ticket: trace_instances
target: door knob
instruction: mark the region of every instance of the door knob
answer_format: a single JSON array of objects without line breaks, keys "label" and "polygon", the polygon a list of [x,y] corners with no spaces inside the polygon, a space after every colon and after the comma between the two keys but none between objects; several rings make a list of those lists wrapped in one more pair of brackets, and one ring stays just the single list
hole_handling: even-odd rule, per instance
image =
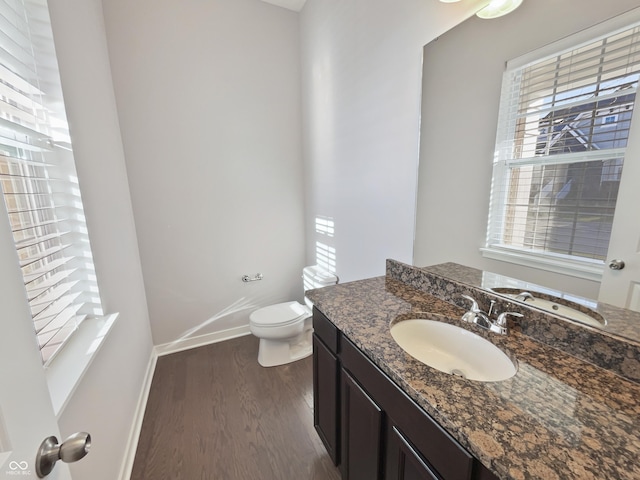
[{"label": "door knob", "polygon": [[71,435],[64,442],[60,444],[55,436],[48,437],[41,443],[36,459],[36,471],[38,478],[43,478],[51,473],[57,461],[61,460],[67,463],[78,461],[88,453],[91,443],[91,435],[85,432],[79,432]]},{"label": "door knob", "polygon": [[621,260],[613,259],[615,260],[611,260],[609,264],[609,268],[613,270],[622,270],[625,266],[625,262]]}]

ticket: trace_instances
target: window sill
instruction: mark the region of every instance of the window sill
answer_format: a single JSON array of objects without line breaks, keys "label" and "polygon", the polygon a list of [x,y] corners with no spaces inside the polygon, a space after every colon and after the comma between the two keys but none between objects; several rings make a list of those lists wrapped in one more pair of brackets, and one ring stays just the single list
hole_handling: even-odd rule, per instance
[{"label": "window sill", "polygon": [[101,347],[116,321],[118,313],[96,318],[89,318],[83,321],[67,343],[46,368],[45,374],[52,402],[55,415],[59,417]]},{"label": "window sill", "polygon": [[484,257],[556,273],[589,280],[599,282],[601,281],[604,267],[603,263],[596,260],[590,261],[586,259],[582,261],[574,260],[569,259],[563,256],[545,255],[509,248],[496,246],[492,246],[479,249]]}]

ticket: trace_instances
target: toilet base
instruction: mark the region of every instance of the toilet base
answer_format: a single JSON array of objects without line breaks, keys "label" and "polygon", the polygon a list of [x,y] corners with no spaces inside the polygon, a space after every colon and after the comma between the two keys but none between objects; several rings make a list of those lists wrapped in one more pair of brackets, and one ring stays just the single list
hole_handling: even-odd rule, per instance
[{"label": "toilet base", "polygon": [[297,337],[288,341],[284,340],[275,340],[260,338],[258,357],[258,363],[264,367],[269,367],[287,364],[307,357],[312,354],[312,328]]}]

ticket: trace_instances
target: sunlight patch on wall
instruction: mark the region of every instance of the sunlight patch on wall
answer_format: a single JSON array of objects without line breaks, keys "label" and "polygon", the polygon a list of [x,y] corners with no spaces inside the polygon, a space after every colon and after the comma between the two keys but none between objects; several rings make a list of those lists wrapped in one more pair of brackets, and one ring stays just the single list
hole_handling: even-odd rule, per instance
[{"label": "sunlight patch on wall", "polygon": [[321,216],[317,216],[315,220],[316,244],[316,264],[326,271],[336,274],[336,252],[334,243],[335,225],[332,217]]}]

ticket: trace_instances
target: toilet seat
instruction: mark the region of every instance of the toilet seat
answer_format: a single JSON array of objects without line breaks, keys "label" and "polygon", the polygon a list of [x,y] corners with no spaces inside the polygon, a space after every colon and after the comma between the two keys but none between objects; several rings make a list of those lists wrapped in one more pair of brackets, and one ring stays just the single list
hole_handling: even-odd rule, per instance
[{"label": "toilet seat", "polygon": [[296,323],[312,315],[309,309],[296,301],[292,302],[286,302],[265,307],[259,309],[250,314],[250,323],[262,327],[281,327]]}]

